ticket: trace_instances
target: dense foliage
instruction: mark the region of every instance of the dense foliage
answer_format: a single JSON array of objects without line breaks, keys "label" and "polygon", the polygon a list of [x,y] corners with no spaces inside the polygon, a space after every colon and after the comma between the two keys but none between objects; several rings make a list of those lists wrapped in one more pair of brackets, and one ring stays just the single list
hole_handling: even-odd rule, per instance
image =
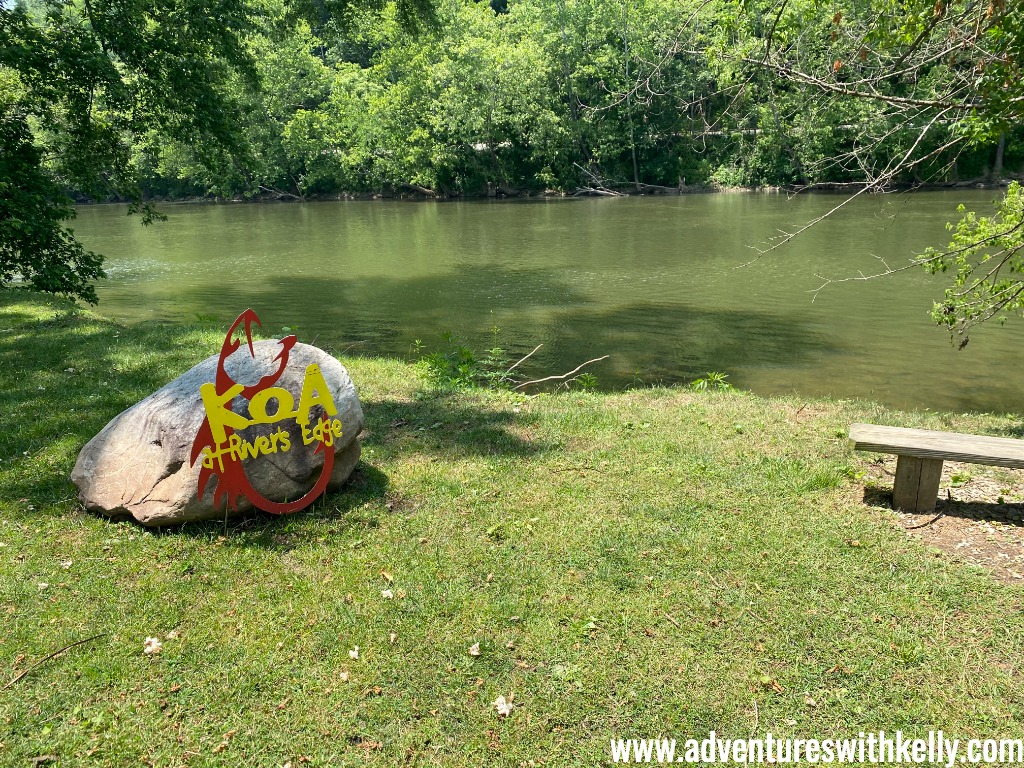
[{"label": "dense foliage", "polygon": [[1024,310],[1024,196],[1018,182],[1013,182],[993,216],[980,216],[959,206],[963,217],[957,225],[948,225],[953,232],[952,241],[946,250],[928,249],[922,261],[931,272],[953,272],[953,284],[946,289],[944,300],[936,303],[933,312],[934,320],[961,334],[965,345],[969,327],[995,316],[1005,317],[1005,313]]},{"label": "dense foliage", "polygon": [[[1016,104],[995,81],[1009,76],[1002,43],[992,42],[987,66],[974,77],[981,36],[948,36],[965,21],[950,9],[933,25],[934,3],[888,0],[854,6],[849,15],[837,4],[806,0],[748,0],[742,3],[657,0],[512,0],[498,8],[465,0],[437,0],[437,25],[413,34],[401,25],[396,8],[352,16],[347,26],[271,25],[253,41],[263,91],[249,103],[244,132],[254,155],[245,165],[208,171],[190,143],[163,145],[141,163],[153,194],[309,195],[346,193],[476,195],[550,189],[647,190],[657,186],[873,183],[880,185],[985,178],[1024,161],[1013,134]],[[892,29],[876,23],[883,5],[891,17],[907,16]],[[919,39],[923,32],[939,37],[935,44]]]},{"label": "dense foliage", "polygon": [[41,152],[33,142],[31,134],[25,122],[9,114],[0,114],[0,214],[0,286],[18,278],[25,280],[39,290],[80,296],[95,302],[95,290],[90,281],[102,276],[100,256],[84,250],[63,225],[63,221],[73,216],[73,209],[65,193],[41,167]]},{"label": "dense foliage", "polygon": [[[91,281],[102,275],[100,257],[84,251],[65,224],[74,214],[70,196],[128,199],[148,224],[157,214],[145,200],[154,180],[146,159],[171,154],[185,146],[191,162],[209,174],[206,186],[212,190],[216,179],[225,190],[234,184],[232,173],[254,185],[265,149],[238,128],[247,121],[256,123],[260,105],[273,91],[259,97],[259,34],[280,18],[284,12],[254,0],[144,0],[128,3],[112,0],[40,0],[0,4],[0,243],[0,286],[19,279],[45,291],[96,301]],[[321,3],[311,0],[290,10],[294,24],[307,15],[328,17],[340,23],[374,0],[358,6],[348,0]],[[406,28],[423,16],[424,0],[403,0],[393,10]],[[198,174],[190,183],[204,182]]]},{"label": "dense foliage", "polygon": [[[73,215],[67,191],[99,198],[115,195],[138,203],[144,196],[133,154],[151,133],[189,144],[204,157],[241,147],[234,126],[236,80],[243,77],[254,83],[256,77],[238,31],[251,23],[251,10],[240,0],[172,0],[135,4],[96,0],[80,4],[55,1],[30,5],[22,4],[0,10],[0,124],[3,132],[0,165],[5,193],[0,211],[0,284],[18,277],[43,290],[96,300],[89,281],[102,274],[98,257],[85,252],[61,222]],[[152,209],[142,205],[147,222],[153,215]]]}]

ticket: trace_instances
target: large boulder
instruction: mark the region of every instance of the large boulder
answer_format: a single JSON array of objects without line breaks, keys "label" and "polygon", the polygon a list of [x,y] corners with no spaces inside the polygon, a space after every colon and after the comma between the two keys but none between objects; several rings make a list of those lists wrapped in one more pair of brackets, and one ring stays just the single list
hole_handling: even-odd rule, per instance
[{"label": "large boulder", "polygon": [[[194,441],[206,415],[199,387],[215,381],[218,356],[211,357],[117,416],[82,449],[70,478],[79,488],[79,498],[87,509],[116,518],[130,517],[147,526],[163,526],[226,516],[226,499],[214,503],[214,491],[219,481],[216,477],[209,482],[202,497],[198,497],[198,482],[203,460],[189,463]],[[328,489],[336,489],[349,477],[360,456],[359,434],[363,426],[363,415],[355,389],[344,367],[334,358],[314,346],[297,343],[290,351],[287,366],[274,386],[286,389],[298,404],[307,366],[317,364],[329,389],[342,425],[342,436],[333,442],[334,462]],[[283,429],[289,434],[291,449],[244,459],[243,465],[249,482],[264,498],[275,502],[296,501],[312,488],[320,476],[325,456],[302,444],[301,429],[295,419],[286,419],[274,424],[255,424],[235,433],[251,442]],[[225,369],[234,381],[249,387],[278,368],[282,346],[276,341],[254,342],[252,356],[245,343],[226,360]],[[248,401],[239,396],[232,403],[233,412],[249,417]],[[238,496],[236,513],[251,510],[254,504]]]}]

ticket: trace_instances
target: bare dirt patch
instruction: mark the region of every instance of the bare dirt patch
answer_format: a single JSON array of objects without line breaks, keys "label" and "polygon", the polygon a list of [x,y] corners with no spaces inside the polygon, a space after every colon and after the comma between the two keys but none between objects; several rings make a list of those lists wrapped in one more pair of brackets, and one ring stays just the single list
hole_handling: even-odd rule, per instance
[{"label": "bare dirt patch", "polygon": [[[918,515],[896,511],[898,524],[910,535],[958,560],[986,568],[1000,582],[1024,585],[1024,471],[955,462],[944,462],[938,502],[934,513]],[[891,506],[897,457],[884,455],[873,460],[866,466],[864,502],[875,506]]]}]

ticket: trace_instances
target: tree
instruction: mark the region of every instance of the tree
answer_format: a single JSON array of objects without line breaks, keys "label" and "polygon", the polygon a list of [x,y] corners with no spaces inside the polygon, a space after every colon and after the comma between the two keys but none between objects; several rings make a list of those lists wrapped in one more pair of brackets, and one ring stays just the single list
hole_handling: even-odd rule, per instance
[{"label": "tree", "polygon": [[948,327],[962,337],[961,346],[965,345],[969,337],[967,333],[972,326],[996,316],[1005,317],[1007,313],[1024,311],[1024,197],[1020,183],[1012,182],[992,217],[980,217],[960,206],[962,218],[956,226],[948,225],[955,235],[946,250],[928,249],[920,260],[933,273],[953,271],[953,284],[946,289],[943,301],[936,303],[932,313],[934,321]]},{"label": "tree", "polygon": [[[101,256],[84,251],[65,222],[74,216],[69,191],[100,200],[112,197],[129,200],[146,224],[159,215],[144,201],[139,183],[139,147],[170,141],[187,147],[200,166],[219,169],[244,167],[249,148],[241,129],[249,95],[259,89],[254,36],[270,20],[289,23],[312,18],[317,25],[341,24],[359,8],[383,6],[383,0],[299,0],[287,14],[272,0],[18,0],[12,8],[0,3],[0,187],[0,287],[19,279],[40,290],[96,302],[91,281],[102,275]],[[430,18],[430,0],[400,0],[396,6],[399,19],[409,27]]]},{"label": "tree", "polygon": [[[960,177],[972,170],[979,179],[999,181],[1006,161],[1007,139],[1024,135],[1019,128],[1024,111],[1024,6],[999,0],[873,0],[859,3],[816,0],[778,0],[772,3],[749,0],[743,4],[749,21],[760,27],[759,45],[750,45],[741,58],[749,73],[771,73],[776,91],[811,92],[832,103],[863,105],[865,110],[858,124],[840,127],[855,136],[846,148],[809,166],[809,173],[820,178],[828,172],[844,174],[857,190],[826,215],[830,215],[857,196],[902,182],[914,184]],[[934,273],[952,272],[955,279],[933,311],[934,320],[960,334],[964,346],[970,327],[997,315],[1024,309],[1024,285],[1018,283],[1024,237],[1020,188],[1012,184],[991,218],[965,212],[946,250],[928,249],[905,267],[888,268],[863,280],[922,266]],[[817,222],[819,218],[777,238],[766,250],[777,248]]]},{"label": "tree", "polygon": [[40,290],[82,297],[95,302],[95,293],[90,281],[102,276],[100,256],[84,250],[62,223],[74,214],[64,192],[42,167],[42,153],[36,145],[25,121],[4,112],[0,117],[0,285],[5,285],[18,278],[26,280]]}]

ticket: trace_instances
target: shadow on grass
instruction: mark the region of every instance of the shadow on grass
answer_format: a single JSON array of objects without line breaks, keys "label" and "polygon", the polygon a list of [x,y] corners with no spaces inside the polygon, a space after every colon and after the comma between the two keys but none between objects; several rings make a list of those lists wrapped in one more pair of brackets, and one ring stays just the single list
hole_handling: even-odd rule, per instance
[{"label": "shadow on grass", "polygon": [[[939,498],[937,499],[934,512],[924,514],[934,516],[940,514],[945,517],[967,520],[997,522],[1024,528],[1024,504],[1001,504],[993,502],[966,501]],[[864,490],[863,500],[866,505],[893,508],[893,494],[891,488],[867,486]]]},{"label": "shadow on grass", "polygon": [[[0,500],[7,500],[7,517],[63,514],[75,502],[76,490],[68,478],[81,448],[113,418],[219,349],[221,328],[200,329],[152,322],[129,328],[82,314],[76,307],[19,291],[0,292],[0,369]],[[479,409],[457,396],[441,395],[408,402],[389,399],[363,402],[367,422],[364,444],[380,446],[383,451],[406,450],[449,456],[504,454],[523,457],[542,449],[510,431],[511,414]],[[342,514],[386,493],[387,477],[362,462],[356,480],[339,493],[328,495],[323,503]],[[35,302],[49,316],[42,318],[20,308],[18,302]],[[274,524],[280,519],[268,517],[263,524]]]},{"label": "shadow on grass", "polygon": [[363,444],[378,446],[386,451],[395,450],[427,452],[452,457],[500,455],[524,458],[540,455],[555,447],[546,443],[528,440],[510,431],[513,422],[520,430],[536,423],[535,417],[525,414],[514,415],[508,411],[480,410],[468,405],[457,394],[447,393],[412,401],[392,400],[369,400],[362,403],[367,420]]},{"label": "shadow on grass", "polygon": [[[308,536],[292,537],[293,533],[309,533],[305,530],[311,523],[316,525],[318,537],[343,536],[352,531],[376,528],[380,523],[378,511],[365,505],[370,502],[388,498],[389,477],[374,466],[359,462],[346,484],[339,490],[327,493],[315,501],[309,508],[290,515],[274,515],[257,510],[249,511],[226,519],[192,522],[151,530],[158,535],[210,538],[224,534],[228,537],[227,544],[236,547],[254,547],[278,551],[288,551],[308,540]],[[395,506],[401,501],[392,499],[390,506]]]}]

